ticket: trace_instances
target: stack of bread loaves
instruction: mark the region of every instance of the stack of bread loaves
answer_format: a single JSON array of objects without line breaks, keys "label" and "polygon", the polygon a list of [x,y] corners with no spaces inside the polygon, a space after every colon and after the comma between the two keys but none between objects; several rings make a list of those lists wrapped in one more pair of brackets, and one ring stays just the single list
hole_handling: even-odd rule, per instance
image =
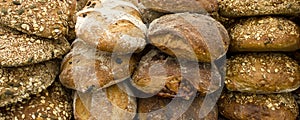
[{"label": "stack of bread loaves", "polygon": [[[52,84],[59,73],[60,58],[70,50],[70,45],[64,36],[68,33],[68,22],[70,21],[70,17],[73,13],[75,8],[75,0],[63,0],[59,1],[49,0],[5,0],[0,2],[0,56],[0,119],[43,119],[50,118],[57,119],[62,118],[67,119],[71,119],[71,108],[68,97],[62,87],[59,83]],[[49,93],[48,91],[59,91],[59,93]],[[60,99],[55,100],[55,96]],[[62,116],[63,113],[67,116]],[[62,105],[64,107],[58,107]]]},{"label": "stack of bread loaves", "polygon": [[295,51],[300,48],[300,27],[285,16],[295,16],[300,14],[300,1],[296,0],[267,0],[263,1],[245,0],[238,1],[228,0],[219,0],[220,13],[222,16],[234,18],[239,20],[231,26],[228,30],[231,40],[229,50],[232,54],[227,62],[227,67],[225,83],[227,90],[225,90],[218,103],[220,112],[222,115],[231,120],[263,119],[270,120],[281,120],[286,119],[291,120],[295,120],[299,113],[297,104],[294,98],[290,92],[296,90],[300,85],[300,69],[297,61],[287,56],[286,53]]}]

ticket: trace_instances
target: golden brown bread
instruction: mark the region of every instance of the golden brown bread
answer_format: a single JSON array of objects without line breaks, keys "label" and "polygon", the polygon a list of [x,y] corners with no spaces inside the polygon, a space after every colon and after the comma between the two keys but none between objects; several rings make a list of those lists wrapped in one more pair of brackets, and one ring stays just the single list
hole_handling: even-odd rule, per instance
[{"label": "golden brown bread", "polygon": [[197,91],[203,95],[214,91],[220,88],[219,84],[215,84],[214,82],[219,80],[221,77],[220,75],[212,65],[208,63],[200,63],[187,61],[183,61],[182,60],[180,64],[176,59],[165,54],[158,50],[154,49],[143,56],[136,70],[133,75],[131,82],[133,86],[142,91],[146,93],[152,94],[156,94],[160,96],[167,97],[184,97],[185,99],[189,99],[191,95]]},{"label": "golden brown bread", "polygon": [[63,85],[69,88],[83,92],[91,88],[97,89],[107,87],[122,81],[130,77],[134,69],[137,62],[135,58],[130,55],[117,55],[102,51],[99,51],[95,48],[89,46],[83,41],[77,38],[73,43],[71,52],[66,55],[62,63],[61,67],[62,71],[59,77]]},{"label": "golden brown bread", "polygon": [[76,0],[44,0],[40,1],[34,0],[27,0],[23,1],[19,0],[6,0],[1,2],[0,1],[0,6],[1,10],[0,15],[0,24],[3,24],[28,34],[34,34],[41,37],[57,39],[67,34],[68,34],[68,22],[72,19],[71,15],[73,15],[75,11],[76,5]]},{"label": "golden brown bread", "polygon": [[136,52],[140,52],[145,47],[146,43],[145,36],[147,29],[146,25],[142,22],[140,13],[135,5],[129,2],[116,0],[111,0],[99,1],[95,0],[88,4],[87,4],[85,8],[77,13],[78,14],[76,26],[75,28],[76,34],[79,38],[85,41],[92,46],[94,46],[98,49],[104,51],[117,53],[122,54],[126,54]]},{"label": "golden brown bread", "polygon": [[[202,105],[204,98],[200,97],[199,96],[194,99],[190,105],[191,106],[185,106],[187,105],[182,102],[185,100],[174,100],[165,98],[161,98],[157,96],[154,96],[150,98],[144,98],[138,99],[138,116],[139,120],[147,120],[151,119],[164,120],[168,119],[177,120],[218,120],[218,110],[217,105],[213,107],[213,109],[212,110],[204,109],[209,112],[206,116],[200,116],[204,118],[199,118],[200,109]],[[175,108],[171,108],[170,103],[171,101],[173,102],[171,105]],[[188,109],[185,111],[180,111],[184,109]]]},{"label": "golden brown bread", "polygon": [[133,119],[136,113],[137,105],[137,104],[134,97],[130,96],[128,96],[126,92],[130,92],[126,87],[124,84],[117,84],[101,90],[92,92],[82,93],[81,93],[77,91],[75,94],[73,106],[74,110],[74,118],[77,120],[97,120],[101,119],[106,120],[111,120],[124,119],[128,120]]},{"label": "golden brown bread", "polygon": [[171,14],[163,16],[155,20],[151,23],[149,27],[148,34],[149,42],[163,51],[170,55],[175,56],[180,59],[185,59],[202,62],[210,62],[212,58],[214,60],[219,58],[225,54],[228,48],[230,40],[227,31],[223,26],[223,25],[218,22],[212,18],[208,16],[199,14],[185,13],[178,13],[176,14]]},{"label": "golden brown bread", "polygon": [[69,94],[63,87],[60,83],[56,81],[48,88],[42,92],[36,95],[31,96],[31,99],[27,100],[3,107],[0,110],[0,119],[3,120],[13,120],[11,119],[18,120],[30,120],[28,119],[37,120],[46,120],[50,119],[61,120],[70,120],[72,117],[72,108],[71,99]]},{"label": "golden brown bread", "polygon": [[228,32],[229,32],[231,38],[230,51],[234,52],[243,51],[294,51],[300,48],[300,27],[293,22],[285,18],[279,17],[273,17],[267,16],[269,17],[255,17],[241,20],[230,28]]},{"label": "golden brown bread", "polygon": [[298,106],[294,98],[291,93],[273,94],[262,95],[246,93],[232,92],[224,92],[220,99],[218,103],[220,113],[230,120],[285,120],[296,120],[298,113]]},{"label": "golden brown bread", "polygon": [[225,79],[226,88],[232,91],[236,91],[256,93],[274,93],[289,92],[297,89],[300,85],[300,71],[299,66],[296,61],[290,58],[286,55],[281,53],[248,53],[244,54],[240,54],[232,56],[227,62],[226,81]]}]

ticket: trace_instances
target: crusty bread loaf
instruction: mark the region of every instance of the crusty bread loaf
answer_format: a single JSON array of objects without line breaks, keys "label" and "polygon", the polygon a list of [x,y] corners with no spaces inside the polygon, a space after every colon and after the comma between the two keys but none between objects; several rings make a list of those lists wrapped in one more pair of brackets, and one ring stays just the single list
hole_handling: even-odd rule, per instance
[{"label": "crusty bread loaf", "polygon": [[229,29],[229,33],[231,38],[230,51],[234,52],[241,51],[294,51],[300,48],[300,27],[293,22],[285,18],[279,17],[273,17],[267,16],[269,17],[255,17],[241,20],[237,23],[231,28]]},{"label": "crusty bread loaf", "polygon": [[227,62],[226,81],[225,79],[226,88],[232,91],[236,91],[256,93],[274,93],[289,92],[297,89],[300,85],[300,71],[299,66],[296,61],[281,53],[249,53],[245,54],[240,54],[232,56]]},{"label": "crusty bread loaf", "polygon": [[140,0],[140,4],[141,4],[147,9],[148,9],[159,12],[166,13],[178,13],[185,12],[208,13],[208,12],[210,13],[218,10],[218,4],[217,0],[175,0],[177,1],[171,0]]},{"label": "crusty bread loaf", "polygon": [[300,1],[298,0],[261,0],[257,1],[251,0],[218,0],[219,4],[219,7],[221,15],[229,17],[233,17],[252,16],[273,15],[295,15],[300,14]]},{"label": "crusty bread loaf", "polygon": [[78,39],[73,42],[71,52],[66,55],[62,63],[61,67],[62,71],[59,77],[63,85],[69,88],[83,92],[91,88],[97,89],[107,87],[122,81],[130,77],[132,74],[136,64],[137,63],[135,57],[131,57],[131,55],[117,55],[102,51],[99,51],[95,48],[88,46],[83,40]]},{"label": "crusty bread loaf", "polygon": [[21,66],[39,63],[45,61],[56,58],[60,58],[70,50],[70,45],[68,42],[65,38],[61,38],[57,40],[52,40],[34,36],[30,35],[24,34],[8,27],[0,25],[0,66],[5,67],[12,67]]},{"label": "crusty bread loaf", "polygon": [[24,99],[28,99],[31,94],[35,94],[39,93],[43,90],[50,86],[55,79],[59,71],[59,62],[56,60],[52,60],[54,61],[49,61],[29,66],[25,66],[16,68],[12,67],[10,68],[0,68],[0,78],[1,82],[0,87],[0,107],[2,107],[8,104],[15,103]]},{"label": "crusty bread loaf", "polygon": [[36,95],[31,96],[31,99],[27,100],[3,107],[0,110],[0,119],[3,120],[30,120],[28,119],[37,120],[46,120],[50,119],[63,120],[70,120],[72,117],[72,107],[70,95],[67,92],[59,82],[54,82],[51,86],[42,92]]},{"label": "crusty bread loaf", "polygon": [[74,118],[77,120],[120,120],[129,120],[133,119],[136,113],[137,105],[135,98],[126,94],[126,92],[130,92],[125,86],[124,84],[117,84],[101,90],[99,91],[89,92],[85,93],[81,93],[77,91],[75,94],[73,106],[74,110]]},{"label": "crusty bread loaf", "polygon": [[167,97],[184,97],[185,99],[189,99],[191,95],[197,91],[203,95],[212,92],[216,90],[220,87],[219,84],[216,84],[215,81],[221,81],[221,77],[219,72],[213,70],[218,70],[208,63],[201,63],[186,61],[182,61],[180,64],[176,59],[165,54],[158,50],[154,49],[148,53],[144,56],[142,58],[132,78],[131,82],[133,86],[142,91],[146,93],[152,94],[156,94],[160,96]]},{"label": "crusty bread loaf", "polygon": [[127,2],[122,0],[95,0],[88,4],[87,4],[85,8],[77,13],[78,14],[77,21],[75,29],[76,31],[76,35],[81,39],[85,41],[92,46],[96,46],[100,50],[104,51],[117,53],[122,54],[126,54],[136,52],[140,52],[145,47],[146,43],[145,36],[147,29],[146,25],[142,22],[140,14],[137,7],[133,4],[131,2]]},{"label": "crusty bread loaf", "polygon": [[224,92],[224,93],[221,97],[218,103],[220,113],[230,120],[254,120],[258,119],[263,120],[296,120],[298,113],[298,106],[293,96],[289,93],[275,94],[259,95],[247,93],[229,92]]},{"label": "crusty bread loaf", "polygon": [[[217,106],[214,106],[212,110],[204,109],[209,113],[205,116],[201,116],[202,117],[201,119],[199,115],[201,107],[204,99],[201,97],[196,97],[189,106],[186,105],[187,101],[180,99],[178,99],[174,100],[165,98],[161,98],[157,96],[154,96],[150,98],[144,98],[138,99],[138,116],[139,120],[147,120],[151,119],[162,120],[191,120],[218,120],[218,111]],[[184,110],[186,111],[181,111]]]},{"label": "crusty bread loaf", "polygon": [[53,38],[57,39],[67,34],[68,32],[68,22],[72,19],[71,15],[73,15],[75,11],[76,7],[76,0],[45,0],[41,1],[33,0],[27,0],[23,1],[17,0],[6,0],[0,3],[1,12],[0,15],[0,24],[3,24],[29,34],[34,34],[41,37],[49,38]]},{"label": "crusty bread loaf", "polygon": [[199,14],[185,13],[179,13],[175,14],[171,14],[163,16],[155,20],[150,24],[148,32],[148,36],[150,43],[157,47],[168,54],[174,56],[181,59],[185,59],[202,62],[210,62],[212,58],[214,60],[219,58],[225,54],[228,48],[230,40],[227,32],[223,25],[218,22],[212,18],[208,16]]}]

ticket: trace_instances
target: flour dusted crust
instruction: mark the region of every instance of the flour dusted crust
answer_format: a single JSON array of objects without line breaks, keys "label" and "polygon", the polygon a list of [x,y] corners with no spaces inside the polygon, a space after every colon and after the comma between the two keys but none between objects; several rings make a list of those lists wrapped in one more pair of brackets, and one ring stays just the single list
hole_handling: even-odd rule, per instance
[{"label": "flour dusted crust", "polygon": [[70,95],[67,92],[59,82],[54,82],[50,87],[40,93],[36,95],[30,96],[32,97],[28,100],[27,100],[3,107],[0,110],[0,119],[4,120],[8,120],[15,119],[13,120],[22,119],[28,119],[45,120],[49,119],[66,120],[70,120],[72,117],[72,107]]},{"label": "flour dusted crust", "polygon": [[229,30],[230,36],[231,38],[230,51],[234,52],[245,51],[294,51],[300,48],[300,27],[296,24],[288,19],[280,17],[273,17],[269,16],[267,17],[254,17],[246,19],[241,20],[237,23],[231,28]]},{"label": "flour dusted crust", "polygon": [[290,92],[296,90],[300,85],[300,75],[299,66],[297,63],[297,61],[292,59],[286,55],[281,53],[245,53],[243,54],[238,54],[231,57],[227,62],[227,67],[226,76],[225,80],[226,88],[232,91],[237,91],[263,94],[270,93],[275,93]]},{"label": "flour dusted crust", "polygon": [[126,85],[122,84],[117,84],[101,90],[100,91],[88,92],[84,93],[76,92],[75,95],[73,104],[74,114],[74,118],[78,120],[92,120],[107,119],[105,120],[120,119],[122,118],[127,119],[133,119],[136,113],[137,109],[137,106],[136,99],[133,97],[126,94],[131,91],[126,88]]},{"label": "flour dusted crust", "polygon": [[299,115],[298,109],[299,109],[297,104],[294,98],[291,93],[273,94],[252,94],[248,93],[230,92],[224,92],[224,93],[220,98],[219,102],[218,103],[220,113],[230,120],[245,120],[254,119],[275,120],[296,120],[298,113]]},{"label": "flour dusted crust", "polygon": [[0,6],[1,10],[0,15],[0,23],[16,29],[25,33],[30,34],[34,34],[41,37],[57,39],[67,34],[68,34],[68,22],[73,18],[71,17],[74,13],[76,8],[76,0],[22,0],[24,1],[18,0],[6,0],[1,2],[0,1]]},{"label": "flour dusted crust", "polygon": [[50,61],[47,61],[42,63],[34,64],[29,66],[17,67],[4,68],[0,68],[0,81],[1,79],[0,86],[0,107],[2,107],[12,103],[15,103],[24,99],[28,99],[32,94],[37,94],[52,84],[58,74],[59,70],[59,64],[58,60],[54,60]]},{"label": "flour dusted crust", "polygon": [[52,40],[22,33],[13,29],[0,25],[0,66],[5,67],[11,67],[29,65],[38,63],[56,58],[60,58],[70,50],[70,45],[66,39],[65,38],[61,38],[56,40]]},{"label": "flour dusted crust", "polygon": [[92,88],[97,89],[107,87],[122,81],[130,77],[135,67],[136,63],[136,57],[129,55],[115,55],[104,51],[100,51],[95,48],[88,46],[83,40],[78,39],[73,42],[71,52],[66,55],[62,63],[61,67],[62,71],[59,76],[61,81],[63,85],[69,88],[83,92],[87,90]]},{"label": "flour dusted crust", "polygon": [[161,50],[170,55],[175,56],[180,59],[185,59],[202,62],[209,62],[219,58],[225,54],[228,48],[230,40],[227,32],[225,28],[218,22],[212,18],[208,16],[199,14],[191,13],[178,13],[176,14],[172,14],[166,15],[154,20],[149,27],[148,34],[149,42]]},{"label": "flour dusted crust", "polygon": [[130,2],[123,1],[117,0],[94,0],[87,4],[83,10],[78,12],[77,15],[78,15],[75,29],[78,37],[79,38],[85,41],[92,46],[96,46],[97,49],[104,51],[117,53],[121,54],[125,54],[142,51],[146,44],[145,35],[147,30],[146,25],[142,22],[141,17],[139,11],[135,5]]}]

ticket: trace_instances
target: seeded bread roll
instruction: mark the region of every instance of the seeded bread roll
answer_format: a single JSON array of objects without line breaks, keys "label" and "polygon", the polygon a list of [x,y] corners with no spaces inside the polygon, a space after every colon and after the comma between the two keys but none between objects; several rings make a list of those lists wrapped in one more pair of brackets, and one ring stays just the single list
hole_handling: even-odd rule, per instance
[{"label": "seeded bread roll", "polygon": [[[199,114],[204,99],[201,97],[196,97],[193,101],[190,106],[185,106],[187,105],[183,104],[184,100],[179,100],[181,99],[175,100],[165,98],[161,98],[157,96],[153,96],[155,97],[147,98],[142,98],[138,100],[138,114],[139,120],[147,120],[151,119],[164,120],[168,119],[185,120],[218,120],[218,110],[216,105],[211,111],[207,109],[204,109],[209,112],[206,116],[200,116],[204,118],[200,118]],[[184,109],[183,108],[188,110],[184,111],[180,111]],[[171,101],[175,103],[170,103]],[[170,107],[174,107],[173,109]]]},{"label": "seeded bread roll", "polygon": [[300,1],[298,0],[262,0],[258,1],[250,0],[237,0],[239,1],[231,0],[218,0],[219,4],[219,7],[221,15],[228,17],[233,17],[252,16],[272,15],[296,15],[300,13]]},{"label": "seeded bread roll", "polygon": [[8,104],[15,103],[24,99],[30,98],[29,97],[29,95],[39,93],[46,88],[51,85],[59,71],[59,63],[56,59],[52,61],[48,61],[43,63],[35,64],[30,66],[26,66],[15,68],[14,67],[8,68],[0,68],[0,78],[1,82],[0,87],[0,107],[2,107]]},{"label": "seeded bread roll", "polygon": [[186,12],[203,13],[210,13],[218,10],[218,4],[217,0],[175,0],[177,1],[171,0],[140,0],[140,3],[147,9],[148,9],[159,12],[166,13],[177,13]]},{"label": "seeded bread roll", "polygon": [[185,13],[179,13],[173,14],[163,16],[155,20],[150,24],[148,32],[148,36],[150,43],[157,47],[168,54],[176,57],[181,59],[185,59],[202,62],[210,62],[212,58],[214,60],[219,58],[225,54],[228,48],[230,40],[227,32],[225,28],[218,22],[212,18],[208,16],[199,14]]},{"label": "seeded bread roll", "polygon": [[0,66],[5,67],[12,67],[21,66],[39,63],[45,61],[56,58],[60,58],[70,50],[70,45],[66,39],[62,38],[61,38],[57,40],[51,40],[34,36],[25,34],[9,28],[5,26],[0,25]]},{"label": "seeded bread roll", "polygon": [[227,65],[226,78],[225,83],[227,88],[232,91],[236,91],[265,94],[266,93],[275,93],[288,92],[296,90],[300,85],[300,71],[299,66],[296,61],[290,58],[284,54],[278,53],[249,53],[245,54],[240,54],[233,56],[227,61]]},{"label": "seeded bread roll", "polygon": [[40,120],[52,119],[61,120],[70,120],[72,117],[72,107],[70,95],[65,90],[59,82],[54,82],[51,86],[42,92],[36,95],[31,96],[31,99],[20,102],[16,104],[9,105],[4,107],[0,109],[0,119],[3,120],[12,120],[10,119],[17,120],[27,120],[31,119]]},{"label": "seeded bread roll", "polygon": [[128,78],[132,75],[134,69],[137,62],[135,58],[130,55],[117,55],[102,51],[99,51],[95,48],[89,46],[83,41],[79,39],[73,42],[71,52],[66,55],[62,63],[62,71],[59,77],[63,85],[69,88],[83,92],[89,89],[93,88],[97,89],[107,87],[122,81]]},{"label": "seeded bread roll", "polygon": [[136,113],[137,105],[135,98],[131,96],[128,96],[126,92],[130,92],[125,86],[121,84],[117,84],[101,90],[93,92],[81,93],[77,91],[75,94],[73,106],[74,110],[74,118],[77,120],[115,120],[120,119],[129,120],[133,119]]},{"label": "seeded bread roll", "polygon": [[258,120],[256,119],[263,120],[296,120],[298,113],[298,107],[296,102],[293,96],[289,93],[275,94],[259,95],[247,93],[229,92],[225,92],[221,97],[218,103],[220,113],[230,120]]},{"label": "seeded bread roll", "polygon": [[127,2],[122,0],[105,0],[101,1],[93,1],[89,4],[87,4],[85,8],[77,13],[78,17],[77,18],[77,22],[75,28],[77,36],[92,46],[95,46],[98,50],[122,54],[126,54],[135,52],[139,52],[143,50],[146,44],[145,36],[147,29],[146,25],[142,22],[140,14],[137,7],[133,4],[131,2]]},{"label": "seeded bread roll", "polygon": [[202,95],[213,92],[219,88],[218,84],[215,83],[215,81],[220,81],[221,75],[217,72],[215,67],[208,63],[201,63],[186,61],[182,61],[180,66],[179,62],[174,58],[167,55],[158,50],[154,49],[148,53],[144,56],[142,58],[140,62],[138,67],[134,73],[131,81],[133,86],[142,91],[146,93],[153,94],[157,94],[158,96],[169,97],[184,97],[185,99],[189,99],[191,95],[197,91]]},{"label": "seeded bread roll", "polygon": [[260,17],[254,18],[244,19],[240,21],[231,28],[229,30],[230,35],[231,39],[230,50],[234,52],[243,51],[294,51],[300,48],[300,27],[298,26],[293,22],[285,18],[277,17],[272,17],[268,16],[270,17]]},{"label": "seeded bread roll", "polygon": [[6,0],[0,3],[1,12],[0,15],[0,23],[16,29],[20,31],[24,32],[28,34],[34,34],[41,37],[57,39],[67,34],[68,34],[68,22],[72,19],[71,15],[73,15],[75,11],[76,7],[76,0],[46,0],[42,1],[30,0],[23,1],[17,0]]}]

